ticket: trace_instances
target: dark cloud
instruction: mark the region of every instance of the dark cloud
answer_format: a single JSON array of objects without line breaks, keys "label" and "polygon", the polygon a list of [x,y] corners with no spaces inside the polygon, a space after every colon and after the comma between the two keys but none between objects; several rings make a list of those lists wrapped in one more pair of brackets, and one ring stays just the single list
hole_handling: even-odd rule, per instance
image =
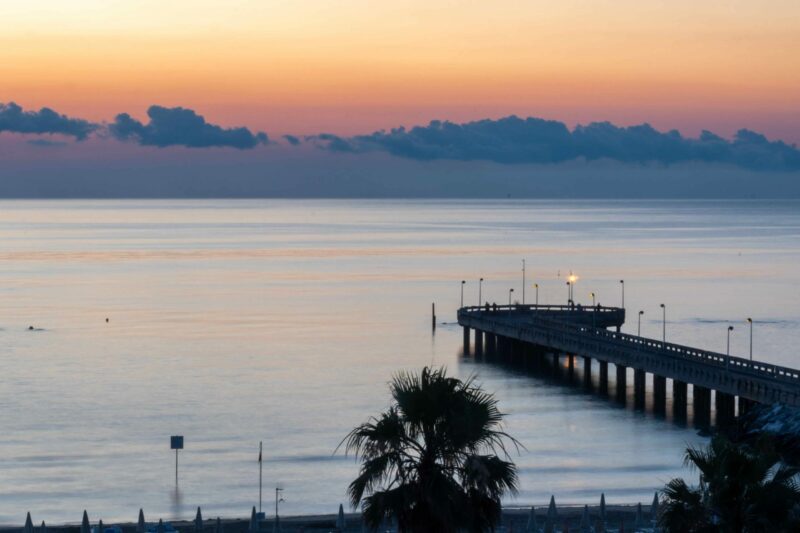
[{"label": "dark cloud", "polygon": [[66,146],[67,143],[59,141],[54,141],[46,139],[33,139],[27,141],[27,144],[34,146],[46,148],[53,147],[57,147]]},{"label": "dark cloud", "polygon": [[179,107],[169,108],[153,105],[148,110],[149,123],[144,124],[125,113],[119,114],[108,128],[112,136],[120,140],[132,140],[142,145],[162,147],[173,146],[183,146],[195,148],[212,147],[231,147],[239,149],[251,149],[260,144],[269,144],[268,136],[262,132],[254,133],[244,127],[228,129],[206,122],[203,116],[199,115],[192,110]]},{"label": "dark cloud", "polygon": [[427,127],[400,128],[352,137],[323,134],[306,139],[330,151],[358,153],[372,151],[384,151],[396,156],[420,160],[448,159],[465,161],[484,160],[506,164],[527,163],[556,163],[580,158],[588,160],[607,159],[632,163],[655,162],[665,164],[694,161],[731,164],[750,169],[788,171],[800,170],[800,149],[780,141],[770,141],[763,135],[743,128],[730,141],[705,130],[698,138],[685,138],[676,130],[661,132],[646,124],[628,127],[619,127],[607,122],[592,123],[569,130],[565,124],[557,121],[512,116],[496,120],[483,120],[461,124],[433,120]]},{"label": "dark cloud", "polygon": [[74,137],[78,140],[84,140],[93,132],[98,129],[98,125],[85,120],[72,118],[56,112],[49,108],[42,108],[38,111],[25,111],[13,101],[7,104],[0,103],[0,132],[9,132],[27,134],[60,134]]},{"label": "dark cloud", "polygon": [[288,135],[288,134],[283,136],[283,137],[290,145],[295,146],[299,145],[301,143],[301,139],[299,137],[292,135]]}]

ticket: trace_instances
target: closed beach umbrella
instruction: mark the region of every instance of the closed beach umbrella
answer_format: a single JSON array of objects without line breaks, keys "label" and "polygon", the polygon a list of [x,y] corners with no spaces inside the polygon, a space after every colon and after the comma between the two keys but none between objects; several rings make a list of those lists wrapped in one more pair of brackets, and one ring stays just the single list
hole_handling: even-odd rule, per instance
[{"label": "closed beach umbrella", "polygon": [[102,520],[99,520],[97,528],[97,533],[104,533],[104,526]]},{"label": "closed beach umbrella", "polygon": [[46,533],[46,526],[45,521],[42,521],[40,528],[40,529],[39,533]]},{"label": "closed beach umbrella", "polygon": [[158,532],[156,533],[165,533],[165,529],[162,518],[161,520],[160,518],[159,520],[156,531]]},{"label": "closed beach umbrella", "polygon": [[651,504],[650,513],[651,522],[655,523],[658,518],[658,509],[659,505],[658,492],[655,492],[653,500]]},{"label": "closed beach umbrella", "polygon": [[539,531],[535,513],[535,507],[532,506],[530,510],[529,515],[526,531],[529,533],[538,533]]},{"label": "closed beach umbrella", "polygon": [[89,521],[87,512],[88,511],[84,510],[81,526],[80,531],[80,533],[91,533]]},{"label": "closed beach umbrella", "polygon": [[220,517],[217,517],[216,522],[215,533],[223,533],[223,526]]},{"label": "closed beach umbrella", "polygon": [[202,533],[203,529],[203,524],[201,511],[200,507],[198,507],[194,523],[196,533]]},{"label": "closed beach umbrella", "polygon": [[590,524],[589,511],[588,505],[585,505],[583,512],[582,519],[581,517],[580,527],[581,533],[591,533],[591,528]]},{"label": "closed beach umbrella", "polygon": [[254,533],[258,532],[258,525],[256,517],[256,511],[255,506],[253,506],[250,519],[249,528],[249,532]]},{"label": "closed beach umbrella", "polygon": [[145,517],[144,516],[143,509],[140,508],[137,524],[136,531],[136,533],[146,533]]},{"label": "closed beach umbrella", "polygon": [[601,494],[600,505],[600,519],[604,527],[606,527],[605,526],[607,522],[606,509],[606,505],[604,493]]},{"label": "closed beach umbrella", "polygon": [[343,506],[344,505],[340,504],[336,523],[336,528],[340,531],[344,531],[344,530],[346,526]]},{"label": "closed beach umbrella", "polygon": [[554,495],[551,495],[551,499],[546,516],[545,525],[545,533],[551,533],[554,531],[558,516]]},{"label": "closed beach umbrella", "polygon": [[554,497],[554,495],[551,495],[551,499],[549,505],[547,513],[547,518],[554,521],[557,519],[558,515],[556,504]]},{"label": "closed beach umbrella", "polygon": [[634,526],[635,530],[638,530],[644,527],[644,523],[643,516],[642,507],[641,503],[638,503],[637,505],[635,525]]},{"label": "closed beach umbrella", "polygon": [[23,530],[23,533],[33,533],[33,526],[31,517],[30,512],[28,512]]}]

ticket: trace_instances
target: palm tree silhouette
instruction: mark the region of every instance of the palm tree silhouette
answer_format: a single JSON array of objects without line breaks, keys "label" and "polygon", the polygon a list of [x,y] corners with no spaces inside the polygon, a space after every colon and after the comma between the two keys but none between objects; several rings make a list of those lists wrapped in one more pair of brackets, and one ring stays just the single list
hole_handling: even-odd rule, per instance
[{"label": "palm tree silhouette", "polygon": [[798,482],[798,469],[782,462],[768,441],[764,440],[752,447],[742,444],[733,443],[722,436],[717,436],[704,448],[688,447],[684,463],[700,472],[700,485],[692,488],[681,478],[671,480],[662,492],[664,497],[658,523],[668,532],[757,532],[800,531],[800,486]]},{"label": "palm tree silhouette", "polygon": [[361,461],[360,474],[349,486],[348,493],[353,507],[361,505],[365,525],[374,530],[385,520],[395,520],[401,531],[427,532],[482,531],[492,530],[499,521],[501,512],[500,498],[506,493],[516,494],[518,473],[506,450],[506,440],[518,448],[520,444],[502,430],[502,413],[498,410],[495,398],[474,383],[474,378],[463,381],[447,376],[445,370],[425,367],[420,373],[401,373],[395,376],[390,386],[393,402],[386,411],[353,429],[343,440],[346,453],[354,453]]}]

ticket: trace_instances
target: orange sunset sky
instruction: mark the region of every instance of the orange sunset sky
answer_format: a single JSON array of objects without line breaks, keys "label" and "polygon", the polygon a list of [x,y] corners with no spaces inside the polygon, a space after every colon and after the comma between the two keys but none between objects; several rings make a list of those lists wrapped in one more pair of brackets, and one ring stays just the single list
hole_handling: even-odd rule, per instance
[{"label": "orange sunset sky", "polygon": [[675,128],[691,136],[706,128],[726,136],[743,126],[792,142],[800,141],[800,4],[795,0],[726,1],[648,0],[584,1],[495,0],[491,1],[421,0],[390,1],[342,0],[179,1],[41,0],[0,3],[2,30],[0,102],[14,101],[26,108],[51,107],[61,112],[100,122],[124,111],[141,118],[150,104],[190,107],[221,125],[242,125],[274,134],[330,131],[347,134],[443,119],[458,121],[515,114],[553,118],[572,124],[606,119],[621,124],[648,122],[661,129]]}]

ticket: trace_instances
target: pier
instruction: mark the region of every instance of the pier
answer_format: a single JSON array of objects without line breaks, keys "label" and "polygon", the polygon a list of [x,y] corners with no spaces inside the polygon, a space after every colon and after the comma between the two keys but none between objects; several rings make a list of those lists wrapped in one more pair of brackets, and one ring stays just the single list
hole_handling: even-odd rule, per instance
[{"label": "pier", "polygon": [[615,397],[624,403],[627,395],[628,369],[632,369],[634,400],[637,409],[645,406],[647,373],[652,375],[652,404],[655,411],[665,411],[667,394],[667,379],[672,381],[672,405],[675,417],[685,419],[691,384],[694,419],[701,424],[711,422],[712,396],[717,425],[726,424],[758,403],[770,404],[777,402],[800,408],[800,370],[765,363],[619,332],[625,320],[625,310],[621,308],[547,305],[488,306],[480,307],[463,307],[458,310],[458,322],[464,329],[465,351],[474,346],[474,354],[538,368],[549,362],[557,369],[562,358],[566,360],[567,371],[572,375],[576,358],[582,359],[585,380],[590,383],[593,360],[597,363],[600,393],[608,394],[608,364],[614,365],[616,378]]}]

